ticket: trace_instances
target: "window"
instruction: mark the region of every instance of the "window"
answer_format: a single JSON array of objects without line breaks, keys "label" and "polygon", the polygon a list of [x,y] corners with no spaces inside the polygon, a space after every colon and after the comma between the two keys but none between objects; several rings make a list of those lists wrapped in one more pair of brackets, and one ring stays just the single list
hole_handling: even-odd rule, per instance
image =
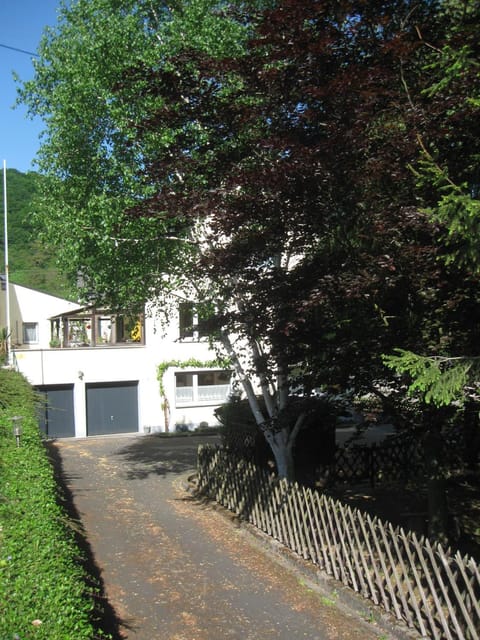
[{"label": "window", "polygon": [[194,339],[194,309],[193,304],[189,303],[181,303],[179,306],[179,327],[180,339],[190,338]]},{"label": "window", "polygon": [[193,303],[187,302],[189,303],[180,303],[179,308],[179,336],[181,340],[185,339],[194,341],[208,336],[208,332],[205,327],[206,316],[201,316]]},{"label": "window", "polygon": [[212,371],[196,372],[179,372],[175,374],[176,405],[189,404],[221,404],[227,400],[230,389],[231,371],[217,370]]},{"label": "window", "polygon": [[38,333],[38,323],[23,323],[23,344],[35,344],[39,342]]}]

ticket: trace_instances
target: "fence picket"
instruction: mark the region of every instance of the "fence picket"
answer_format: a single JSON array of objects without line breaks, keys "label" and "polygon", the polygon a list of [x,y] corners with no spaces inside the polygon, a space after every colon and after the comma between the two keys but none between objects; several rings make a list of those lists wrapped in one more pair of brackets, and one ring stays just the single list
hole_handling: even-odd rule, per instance
[{"label": "fence picket", "polygon": [[[421,618],[421,614],[418,607],[411,580],[407,568],[405,564],[403,555],[401,551],[398,543],[400,530],[398,529],[394,530],[393,526],[389,523],[390,539],[394,546],[396,553],[402,568],[403,579],[407,586],[408,593],[410,597],[410,606],[414,608],[415,615],[419,618]],[[414,621],[404,594],[402,589],[401,591],[404,615],[409,626],[414,626]]]},{"label": "fence picket", "polygon": [[[394,590],[393,585],[390,591],[392,598],[393,605],[398,619],[402,619],[402,613],[404,601],[402,598],[403,594],[402,591],[400,578],[397,570],[397,566],[395,561],[392,555],[390,546],[387,539],[385,530],[383,526],[380,526],[380,531],[383,541],[383,545],[388,557],[395,579],[396,587]],[[400,601],[402,605],[401,609],[398,603],[397,596],[398,592],[400,595]]]},{"label": "fence picket", "polygon": [[[333,574],[333,569],[331,563],[331,557],[328,551],[328,543],[325,537],[325,525],[323,519],[323,510],[321,502],[321,498],[317,492],[314,496],[314,500],[319,508],[313,510],[316,527],[315,533],[320,537],[320,547],[322,555],[323,567],[329,576]],[[322,523],[320,524],[318,517],[320,513]],[[318,563],[322,566],[320,562]]]},{"label": "fence picket", "polygon": [[318,555],[319,557],[318,547],[316,543],[316,537],[314,533],[314,529],[312,526],[313,522],[311,518],[310,503],[312,496],[311,489],[302,487],[303,502],[305,507],[303,513],[303,523],[308,550],[308,557],[314,564],[318,564]]},{"label": "fence picket", "polygon": [[[335,578],[340,581],[343,581],[343,565],[339,551],[339,547],[337,539],[336,530],[332,519],[334,508],[333,510],[325,509],[328,523],[328,527],[326,528],[327,540],[329,540],[329,546],[332,563],[333,574]],[[325,498],[323,502],[325,505]]]},{"label": "fence picket", "polygon": [[354,556],[358,574],[362,589],[361,593],[364,597],[368,597],[368,594],[374,592],[374,588],[370,576],[366,560],[366,556],[363,545],[358,535],[357,522],[362,517],[356,518],[354,517],[354,513],[350,507],[347,507],[345,512],[350,521],[350,527],[353,532],[353,535],[355,542],[351,542],[352,555]]},{"label": "fence picket", "polygon": [[[476,597],[473,591],[471,580],[473,581],[475,578],[474,574],[476,573],[477,582],[480,583],[480,573],[477,566],[474,563],[472,559],[462,558],[460,552],[457,552],[454,557],[457,564],[457,567],[461,574],[464,580],[466,590],[468,594],[468,600],[471,606],[475,611],[480,627],[480,599]],[[468,566],[472,568],[472,576],[470,579],[466,574],[465,568]]]},{"label": "fence picket", "polygon": [[416,534],[412,534],[409,538],[404,530],[400,528],[400,535],[404,542],[406,552],[409,559],[411,569],[414,576],[418,592],[423,605],[422,608],[416,607],[416,611],[419,613],[417,620],[421,629],[422,635],[428,635],[425,625],[425,617],[435,638],[435,635],[437,627],[430,611],[430,604],[426,596],[422,581],[417,568],[417,563],[411,551],[410,542],[411,542],[415,549]]},{"label": "fence picket", "polygon": [[[350,559],[350,553],[349,553],[345,543],[345,526],[342,527],[343,511],[340,507],[340,503],[336,502],[335,507],[332,511],[338,531],[339,531],[340,547],[342,551],[342,564],[343,576],[342,581],[349,586],[353,586],[354,590],[358,592],[358,586],[355,574]],[[348,570],[348,574],[345,568],[345,564]],[[340,512],[340,518],[338,517]]]},{"label": "fence picket", "polygon": [[280,541],[288,547],[288,535],[282,515],[282,499],[281,484],[276,482],[275,489],[276,511],[281,533],[281,537]]},{"label": "fence picket", "polygon": [[[435,611],[438,615],[440,624],[443,628],[444,636],[447,640],[451,640],[452,637],[446,620],[444,615],[437,595],[433,585],[423,553],[422,548],[424,548],[425,540],[422,546],[418,543],[416,536],[412,536],[417,556],[422,568],[424,576],[429,587],[429,592],[435,606]],[[434,628],[436,631],[438,620],[436,625],[433,617],[432,619],[434,622]],[[431,607],[431,602],[429,608]]]},{"label": "fence picket", "polygon": [[296,538],[298,547],[297,553],[305,559],[308,559],[308,547],[305,538],[304,529],[302,525],[302,519],[300,515],[301,509],[298,503],[299,503],[301,493],[299,485],[295,484],[293,486],[289,496],[291,507],[293,504],[293,512],[295,523]]},{"label": "fence picket", "polygon": [[441,562],[449,579],[449,583],[456,597],[457,602],[468,628],[473,635],[476,632],[469,613],[464,605],[462,597],[457,587],[455,578],[452,573],[447,559],[440,544],[437,548],[437,554],[435,554],[428,540],[426,547],[432,564],[434,568],[436,577],[439,584],[446,604],[451,618],[456,629],[459,639],[464,637],[456,614],[454,606],[449,597],[447,587],[442,579],[439,568],[436,561],[436,555],[440,557]]}]

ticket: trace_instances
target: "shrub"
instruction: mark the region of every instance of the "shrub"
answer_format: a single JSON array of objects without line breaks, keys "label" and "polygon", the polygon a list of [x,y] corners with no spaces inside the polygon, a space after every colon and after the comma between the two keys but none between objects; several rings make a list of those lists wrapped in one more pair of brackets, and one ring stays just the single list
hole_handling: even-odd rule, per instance
[{"label": "shrub", "polygon": [[[292,397],[289,405],[280,418],[293,424],[296,418],[303,410],[309,414],[308,421],[298,435],[294,449],[294,457],[297,478],[301,481],[310,482],[318,466],[328,464],[333,458],[335,447],[335,428],[337,408],[329,398],[314,398]],[[235,400],[228,401],[214,412],[222,426],[221,432],[222,444],[236,455],[249,459],[262,466],[273,464],[273,455],[261,431],[255,422],[247,400]],[[261,397],[258,402],[262,403]]]},{"label": "shrub", "polygon": [[[94,597],[86,591],[90,580],[86,574],[73,532],[66,515],[59,503],[53,469],[47,458],[35,418],[34,392],[22,376],[11,371],[0,370],[0,637],[6,640],[24,640],[32,638],[44,640],[90,640],[96,636],[91,617],[94,610]],[[23,432],[21,446],[17,447],[12,431],[12,415],[21,415]]]}]

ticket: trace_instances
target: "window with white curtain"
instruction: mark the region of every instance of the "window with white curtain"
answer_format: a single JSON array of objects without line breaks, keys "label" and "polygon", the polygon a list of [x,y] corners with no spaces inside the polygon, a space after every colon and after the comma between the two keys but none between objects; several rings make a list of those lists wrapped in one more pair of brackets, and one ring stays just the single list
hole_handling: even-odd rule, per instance
[{"label": "window with white curtain", "polygon": [[175,375],[175,391],[176,405],[195,404],[221,404],[227,400],[230,389],[230,383],[232,372],[223,370],[209,370],[211,371],[191,372],[177,372]]},{"label": "window with white curtain", "polygon": [[38,330],[38,323],[30,322],[23,323],[23,344],[34,344],[38,343],[39,339]]}]

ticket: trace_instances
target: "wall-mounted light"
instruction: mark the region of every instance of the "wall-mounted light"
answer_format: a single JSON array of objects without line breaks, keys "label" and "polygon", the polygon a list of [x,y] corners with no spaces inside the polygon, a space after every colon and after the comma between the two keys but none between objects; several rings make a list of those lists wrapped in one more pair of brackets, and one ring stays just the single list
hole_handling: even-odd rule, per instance
[{"label": "wall-mounted light", "polygon": [[13,416],[12,419],[13,434],[16,440],[16,443],[17,447],[20,447],[21,441],[21,437],[23,432],[22,427],[23,416]]},{"label": "wall-mounted light", "polygon": [[84,376],[84,372],[80,370],[78,372],[78,376],[79,380],[83,380]]}]

